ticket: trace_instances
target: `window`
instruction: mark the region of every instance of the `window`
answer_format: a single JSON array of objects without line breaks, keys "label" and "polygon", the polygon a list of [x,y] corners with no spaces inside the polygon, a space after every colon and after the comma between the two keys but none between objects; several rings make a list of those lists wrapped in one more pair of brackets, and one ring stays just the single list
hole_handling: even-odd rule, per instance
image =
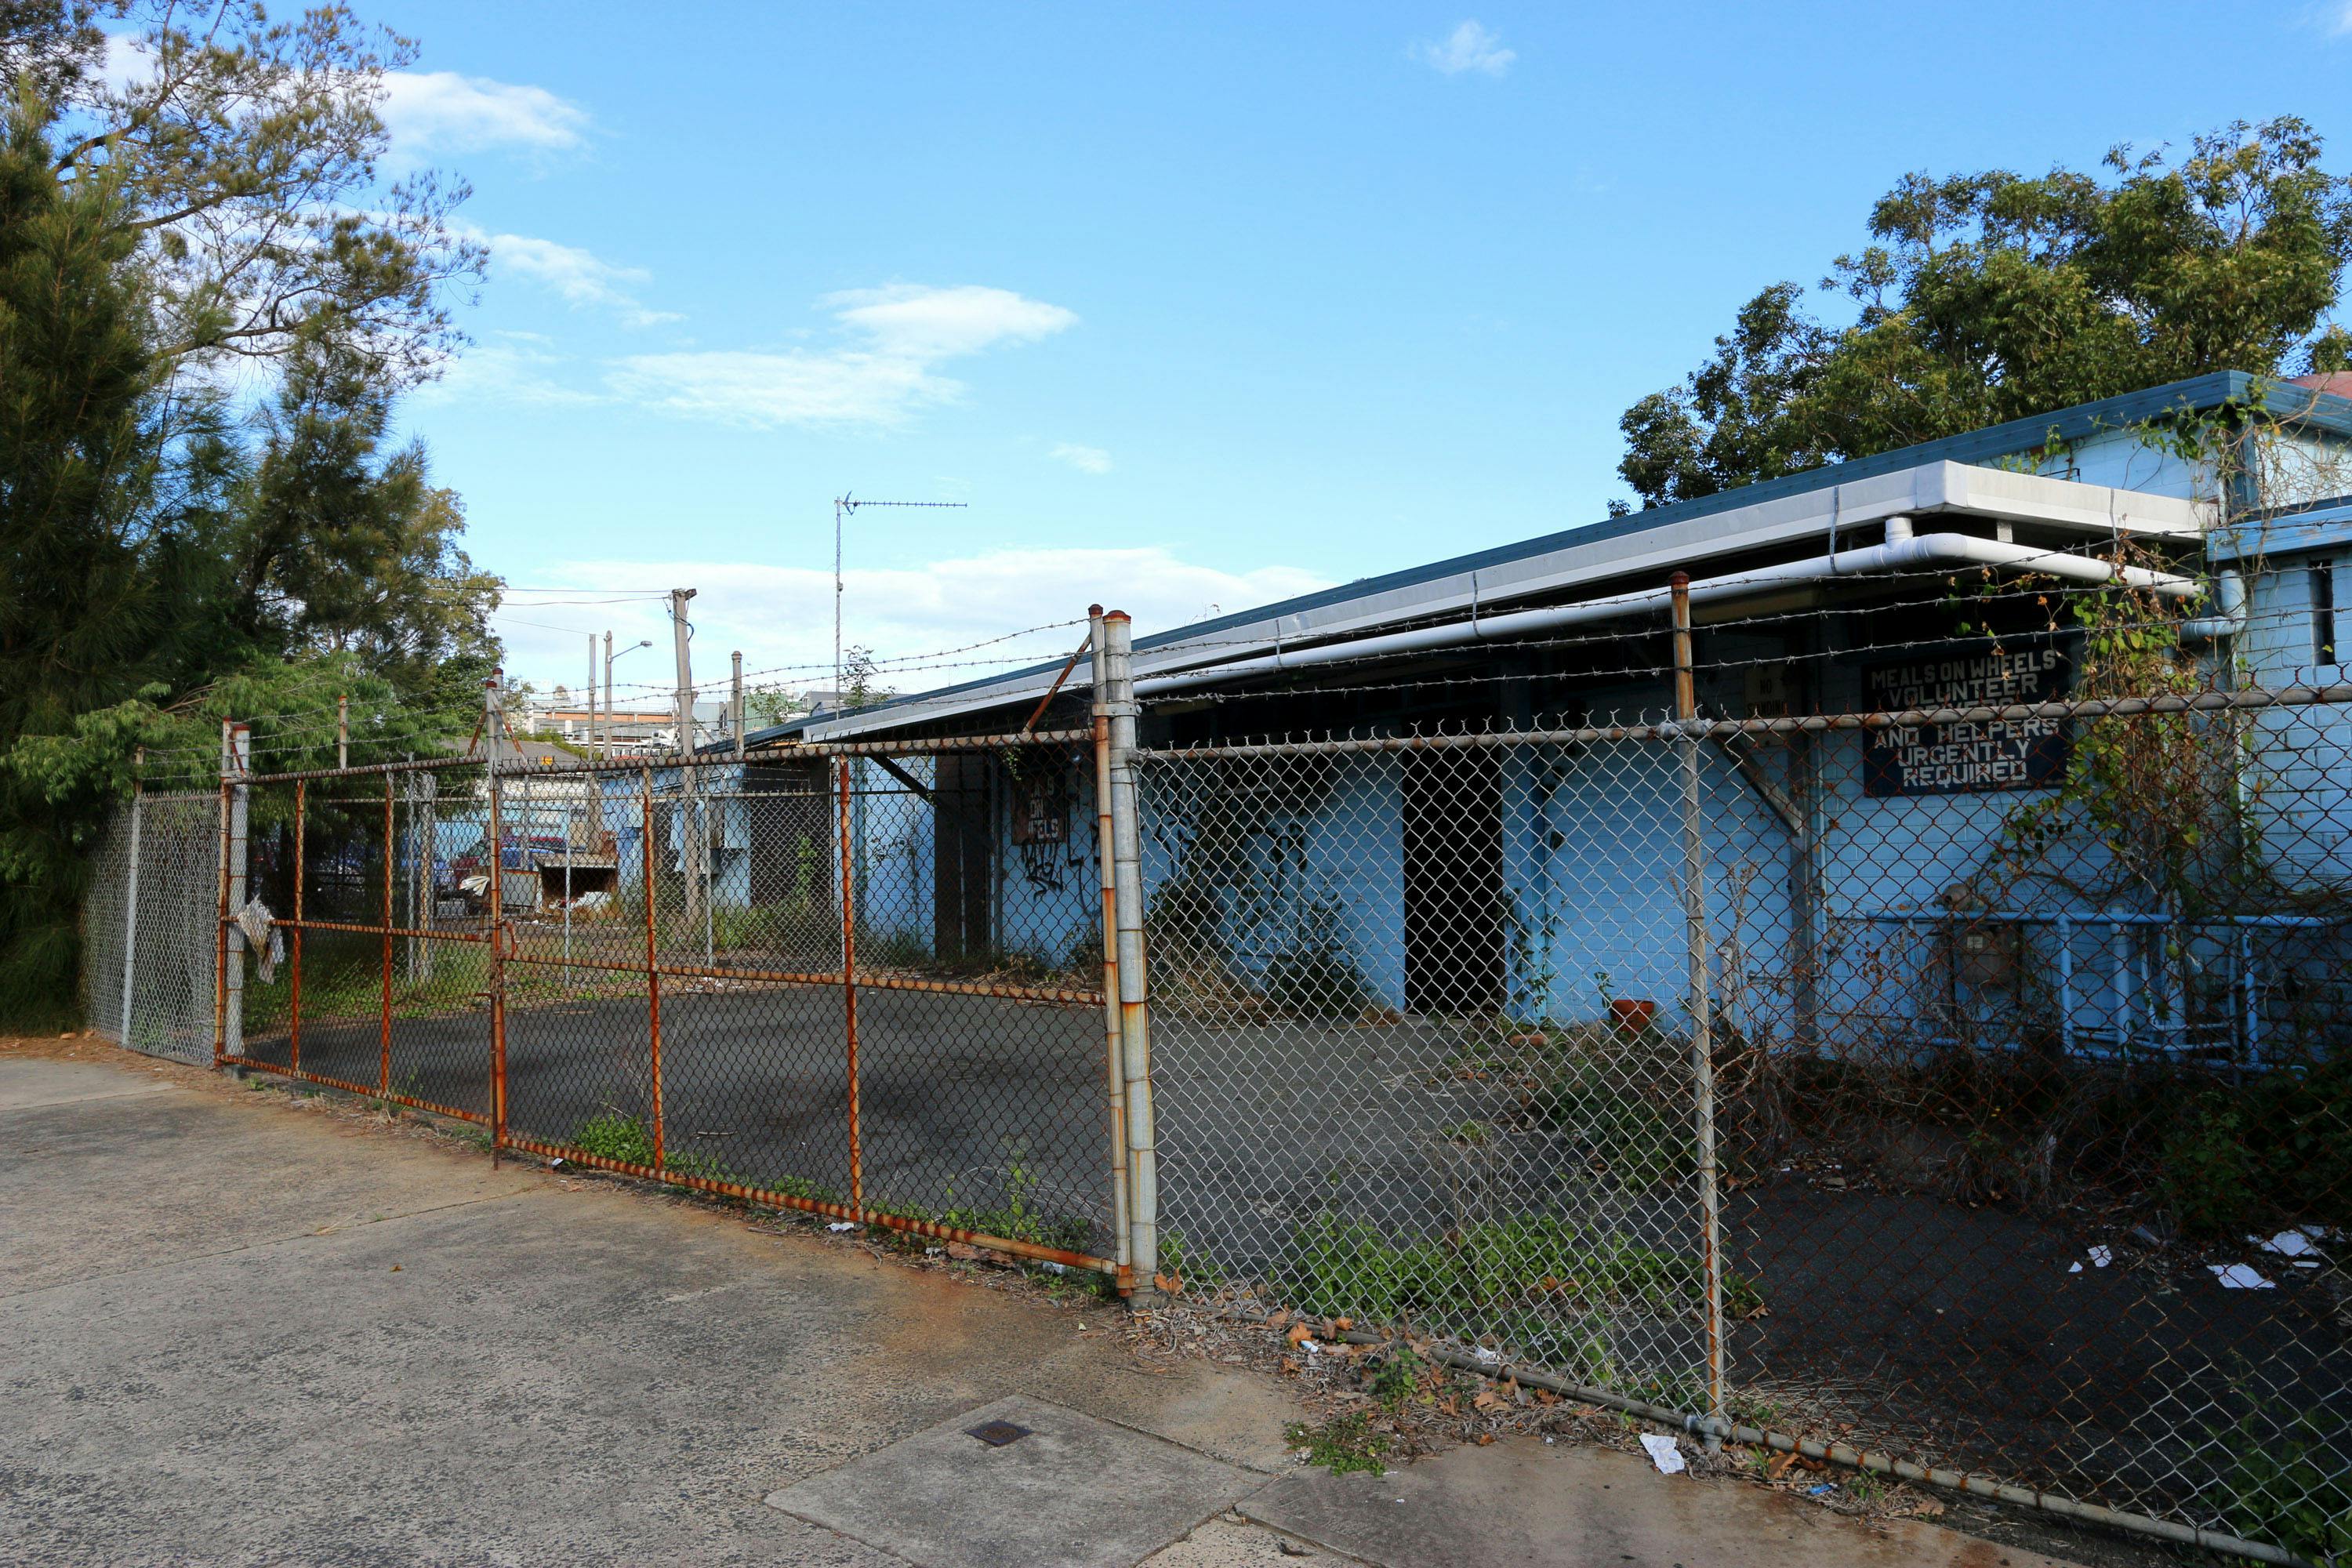
[{"label": "window", "polygon": [[2315,663],[2321,665],[2338,664],[2336,627],[2337,617],[2334,563],[2315,560],[2309,568],[2310,598],[2311,602]]}]

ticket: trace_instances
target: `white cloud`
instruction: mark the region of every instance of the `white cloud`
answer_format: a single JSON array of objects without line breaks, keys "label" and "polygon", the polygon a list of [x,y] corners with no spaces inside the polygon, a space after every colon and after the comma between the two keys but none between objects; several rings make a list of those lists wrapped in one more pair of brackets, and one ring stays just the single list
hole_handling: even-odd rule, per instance
[{"label": "white cloud", "polygon": [[417,396],[425,403],[491,402],[505,405],[584,405],[606,401],[603,395],[580,389],[560,379],[571,362],[548,347],[549,340],[537,333],[500,331],[446,362],[441,376],[419,390]]},{"label": "white cloud", "polygon": [[1110,454],[1102,448],[1070,443],[1060,443],[1052,448],[1048,456],[1089,474],[1105,474],[1112,471],[1113,462]]},{"label": "white cloud", "polygon": [[[1084,628],[1053,624],[1080,619],[1092,601],[1130,612],[1139,636],[1192,622],[1212,603],[1234,610],[1329,586],[1327,577],[1280,565],[1237,573],[1195,564],[1163,548],[1010,550],[951,558],[908,568],[850,568],[844,595],[846,640],[868,646],[884,663],[978,642],[1025,626],[1047,628],[1012,642],[885,671],[885,683],[904,692],[932,689],[1066,655]],[[791,667],[753,679],[796,689],[829,686],[832,584],[829,567],[707,560],[607,560],[572,564],[536,580],[558,586],[635,592],[650,585],[698,587],[692,607],[697,683],[725,680],[730,651],[742,649],[748,672]],[[584,658],[578,636],[506,623],[509,671],[541,686],[580,681]],[[662,650],[670,647],[667,621],[658,603],[532,610],[519,600],[509,608],[528,620],[614,629],[617,644],[652,637]],[[803,553],[813,560],[830,547],[828,529],[812,526]],[[665,668],[633,678],[657,688],[668,680]],[[634,676],[625,663],[615,669],[623,686]]]},{"label": "white cloud", "polygon": [[2322,26],[2334,37],[2352,37],[2352,0],[2333,0],[2333,3],[2321,7],[2320,16]]},{"label": "white cloud", "polygon": [[1003,289],[970,285],[940,288],[904,285],[833,294],[824,300],[854,342],[831,350],[721,350],[630,356],[614,363],[607,383],[619,396],[682,416],[743,426],[895,425],[920,407],[953,400],[963,393],[962,384],[938,372],[940,363],[1003,344],[1035,342],[1076,324],[1075,312]]},{"label": "white cloud", "polygon": [[827,298],[843,323],[868,334],[877,351],[888,356],[929,361],[972,354],[1003,342],[1034,342],[1075,325],[1078,317],[1067,309],[1028,299],[1006,289],[972,285],[940,288],[899,284],[879,289],[840,292]]},{"label": "white cloud", "polygon": [[631,289],[651,280],[645,269],[611,264],[584,249],[538,237],[499,233],[481,237],[492,250],[493,265],[548,288],[574,307],[600,307],[614,310],[625,326],[641,327],[682,320],[677,313],[646,309]]},{"label": "white cloud", "polygon": [[1461,22],[1444,41],[1416,43],[1410,53],[1444,75],[1454,76],[1472,71],[1500,77],[1517,58],[1515,51],[1502,46],[1499,37],[1472,18]]},{"label": "white cloud", "polygon": [[513,147],[541,153],[576,149],[582,142],[590,120],[585,110],[542,88],[437,71],[388,73],[379,110],[389,130],[395,156]]}]

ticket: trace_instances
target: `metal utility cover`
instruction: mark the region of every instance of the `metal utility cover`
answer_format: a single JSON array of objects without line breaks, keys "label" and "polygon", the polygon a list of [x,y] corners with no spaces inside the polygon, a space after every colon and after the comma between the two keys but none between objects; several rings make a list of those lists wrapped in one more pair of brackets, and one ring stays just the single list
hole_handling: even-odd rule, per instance
[{"label": "metal utility cover", "polygon": [[1001,1447],[1031,1435],[1031,1429],[1009,1421],[994,1420],[967,1429],[966,1435],[976,1438],[993,1447]]},{"label": "metal utility cover", "polygon": [[[1043,1401],[1013,1395],[768,1496],[771,1505],[928,1568],[1031,1568],[1039,1564],[1067,1564],[1074,1568],[1125,1568],[1232,1505],[1262,1482],[1262,1478],[1182,1447]],[[1002,1426],[1026,1432],[1019,1440],[999,1446],[977,1436]]]}]

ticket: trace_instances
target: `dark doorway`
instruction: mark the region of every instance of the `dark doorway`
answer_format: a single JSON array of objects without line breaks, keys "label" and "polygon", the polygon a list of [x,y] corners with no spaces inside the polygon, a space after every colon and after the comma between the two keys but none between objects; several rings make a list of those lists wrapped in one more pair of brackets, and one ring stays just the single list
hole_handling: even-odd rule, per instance
[{"label": "dark doorway", "polygon": [[934,824],[934,952],[941,962],[984,958],[992,947],[991,929],[994,765],[989,754],[945,752],[938,754],[933,791]]},{"label": "dark doorway", "polygon": [[1451,1016],[1496,1013],[1502,1009],[1505,971],[1500,755],[1494,748],[1465,748],[1405,752],[1402,761],[1402,848],[1405,1000],[1407,1012]]}]

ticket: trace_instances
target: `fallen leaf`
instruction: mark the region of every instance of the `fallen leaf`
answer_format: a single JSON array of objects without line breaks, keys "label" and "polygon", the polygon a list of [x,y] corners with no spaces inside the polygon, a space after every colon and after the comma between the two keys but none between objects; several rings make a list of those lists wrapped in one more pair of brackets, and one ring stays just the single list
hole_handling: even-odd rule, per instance
[{"label": "fallen leaf", "polygon": [[1510,1402],[1499,1393],[1491,1389],[1479,1393],[1473,1401],[1474,1407],[1479,1410],[1492,1412],[1507,1410],[1510,1407]]},{"label": "fallen leaf", "polygon": [[1305,1323],[1292,1325],[1286,1336],[1286,1342],[1294,1346],[1313,1338],[1313,1331]]},{"label": "fallen leaf", "polygon": [[1490,1446],[1496,1441],[1495,1436],[1491,1433],[1482,1432],[1477,1436],[1476,1440],[1479,1446]]},{"label": "fallen leaf", "polygon": [[1768,1480],[1779,1480],[1797,1460],[1798,1457],[1794,1452],[1783,1452],[1779,1454],[1768,1462],[1765,1472]]},{"label": "fallen leaf", "polygon": [[1183,1288],[1181,1276],[1163,1274],[1155,1274],[1153,1278],[1155,1287],[1163,1292],[1173,1295],[1181,1294]]}]

